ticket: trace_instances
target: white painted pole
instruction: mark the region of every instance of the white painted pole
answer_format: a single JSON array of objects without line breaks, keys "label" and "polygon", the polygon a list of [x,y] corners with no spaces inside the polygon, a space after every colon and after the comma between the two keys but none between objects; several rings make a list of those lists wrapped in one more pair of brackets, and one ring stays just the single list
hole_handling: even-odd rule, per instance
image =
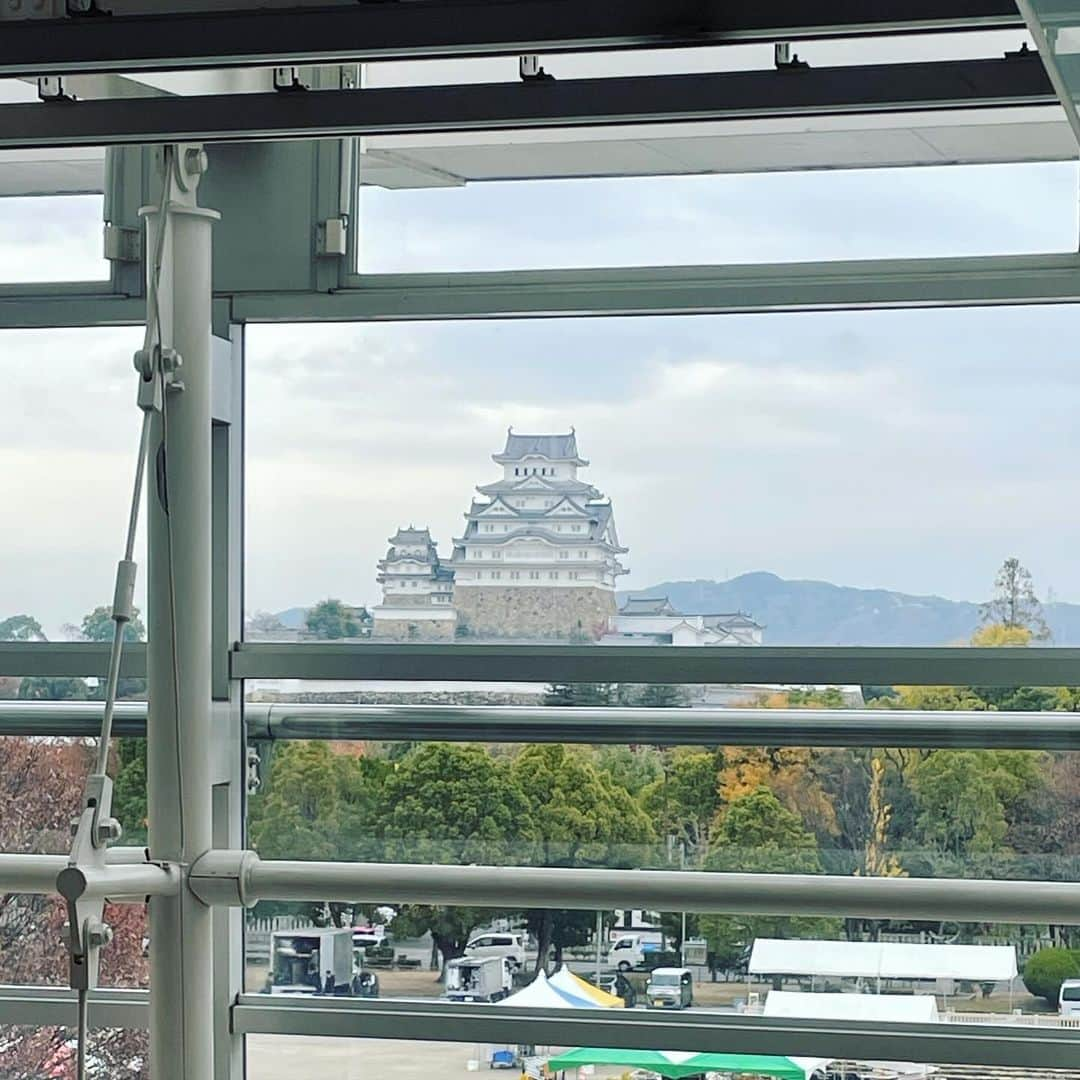
[{"label": "white painted pole", "polygon": [[[166,390],[164,415],[155,415],[149,462],[148,563],[148,800],[151,857],[188,865],[211,846],[211,781],[209,769],[211,678],[211,231],[215,213],[197,208],[194,192],[206,158],[199,149],[176,148],[169,182],[171,186],[158,293],[162,345],[177,350],[183,362],[178,377],[184,388]],[[150,900],[151,1034],[150,1064],[152,1080],[206,1080],[213,1076],[212,913],[184,884],[178,896]],[[154,252],[161,223],[158,207],[147,211],[148,251]]]}]

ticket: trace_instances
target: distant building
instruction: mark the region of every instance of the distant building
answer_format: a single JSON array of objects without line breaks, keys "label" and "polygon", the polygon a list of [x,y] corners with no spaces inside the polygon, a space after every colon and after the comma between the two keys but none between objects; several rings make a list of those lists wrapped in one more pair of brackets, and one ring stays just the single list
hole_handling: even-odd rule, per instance
[{"label": "distant building", "polygon": [[629,598],[617,612],[609,618],[607,632],[601,639],[601,644],[648,644],[686,646],[761,646],[764,628],[746,614],[738,613],[685,615],[677,610],[666,596]]},{"label": "distant building", "polygon": [[440,562],[436,546],[427,528],[419,529],[411,526],[397,531],[389,540],[390,546],[385,557],[379,561],[377,580],[383,591],[383,602],[373,609],[374,625],[373,637],[397,640],[450,640],[454,639],[457,617],[452,602],[454,573]]},{"label": "distant building", "polygon": [[463,535],[453,541],[454,601],[462,631],[481,636],[599,638],[615,611],[615,582],[626,570],[618,559],[629,550],[619,544],[611,503],[599,490],[578,478],[578,471],[589,464],[579,454],[573,429],[567,434],[522,435],[510,430],[503,451],[492,458],[504,471],[497,482],[476,488],[480,496],[470,506]]}]

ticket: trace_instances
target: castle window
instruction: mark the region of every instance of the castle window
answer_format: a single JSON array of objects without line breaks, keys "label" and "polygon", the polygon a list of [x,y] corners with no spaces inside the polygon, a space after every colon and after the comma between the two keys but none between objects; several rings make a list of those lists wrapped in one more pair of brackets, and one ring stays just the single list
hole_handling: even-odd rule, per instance
[{"label": "castle window", "polygon": [[584,559],[588,559],[589,555],[588,550],[579,550],[578,554],[579,558]]},{"label": "castle window", "polygon": [[501,579],[501,571],[493,571],[491,574],[492,579]]},{"label": "castle window", "polygon": [[514,472],[515,476],[521,475],[520,474],[520,469],[517,467],[515,467]]},{"label": "castle window", "polygon": [[491,557],[494,559],[502,559],[502,552],[495,550],[491,552]]},{"label": "castle window", "polygon": [[569,552],[564,550],[559,551],[559,558],[564,560],[569,558]]},{"label": "castle window", "polygon": [[556,580],[559,578],[559,571],[549,571],[549,579]]},{"label": "castle window", "polygon": [[538,580],[540,576],[539,571],[529,571],[529,578],[532,580]]},{"label": "castle window", "polygon": [[520,571],[510,571],[510,580],[520,580]]},{"label": "castle window", "polygon": [[569,574],[570,579],[577,580],[579,576],[576,571],[570,571]]}]

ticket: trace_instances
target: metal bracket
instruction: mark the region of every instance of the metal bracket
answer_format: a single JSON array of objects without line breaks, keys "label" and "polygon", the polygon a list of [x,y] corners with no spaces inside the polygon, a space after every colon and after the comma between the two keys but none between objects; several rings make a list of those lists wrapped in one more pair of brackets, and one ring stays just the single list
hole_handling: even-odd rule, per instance
[{"label": "metal bracket", "polygon": [[112,782],[106,774],[92,774],[87,780],[82,811],[75,823],[74,837],[68,867],[57,876],[57,889],[64,898],[67,910],[67,943],[69,954],[69,978],[72,989],[90,989],[97,985],[100,949],[111,941],[112,931],[103,921],[104,897],[92,893],[88,899],[85,893],[86,871],[104,872],[106,867],[106,846],[119,839],[122,831],[119,823],[111,815]]},{"label": "metal bracket", "polygon": [[253,746],[248,746],[246,757],[246,789],[248,794],[256,794],[262,786],[261,767],[262,763],[258,749]]},{"label": "metal bracket", "polygon": [[39,99],[44,102],[55,102],[60,101],[71,102],[75,101],[75,97],[67,92],[64,76],[60,75],[40,76],[37,80],[37,91]]},{"label": "metal bracket", "polygon": [[134,355],[133,364],[140,377],[137,401],[140,409],[147,411],[161,412],[164,406],[164,392],[183,390],[183,383],[177,378],[182,365],[182,356],[174,349],[155,345],[150,349],[140,349]]},{"label": "metal bracket", "polygon": [[776,42],[774,46],[774,65],[777,70],[796,70],[809,68],[809,64],[799,58],[798,54],[792,53],[791,42]]},{"label": "metal bracket", "polygon": [[335,217],[318,223],[316,230],[316,255],[320,257],[335,257],[344,256],[347,251],[347,223],[345,217]]},{"label": "metal bracket", "polygon": [[141,232],[137,229],[119,226],[111,223],[106,223],[104,227],[104,257],[110,261],[137,263],[141,261]]},{"label": "metal bracket", "polygon": [[303,91],[310,89],[310,84],[302,78],[299,66],[278,66],[273,68],[273,85],[275,90],[285,92]]},{"label": "metal bracket", "polygon": [[540,63],[540,57],[536,54],[526,54],[519,57],[519,75],[521,80],[525,82],[546,81],[554,81],[554,76],[547,73]]}]

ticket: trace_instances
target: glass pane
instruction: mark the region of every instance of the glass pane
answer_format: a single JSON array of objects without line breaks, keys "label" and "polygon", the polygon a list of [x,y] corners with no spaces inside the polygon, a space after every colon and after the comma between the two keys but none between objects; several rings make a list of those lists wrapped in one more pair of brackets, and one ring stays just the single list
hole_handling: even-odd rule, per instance
[{"label": "glass pane", "polygon": [[[106,281],[111,269],[102,254],[103,216],[101,195],[76,196],[0,197],[0,283]],[[5,163],[0,157],[0,176]]]},{"label": "glass pane", "polygon": [[[557,1075],[609,1078],[632,1075],[644,1078],[691,1075],[683,1067],[701,1066],[703,1075],[751,1080],[774,1076],[793,1080],[848,1080],[883,1077],[925,1080],[930,1077],[986,1080],[1017,1075],[1013,1070],[982,1066],[923,1066],[911,1063],[785,1056],[768,1053],[767,1046],[757,1055],[704,1056],[695,1060],[691,1054],[668,1051],[624,1051],[556,1046],[527,1046],[369,1039],[359,1040],[292,1036],[256,1035],[247,1036],[247,1061],[250,1080],[285,1080],[300,1073],[315,1080],[360,1080],[374,1069],[380,1074],[412,1078],[437,1074],[456,1078],[490,1068],[521,1069],[526,1076]],[[1022,1069],[1024,1080],[1065,1080],[1070,1074],[1060,1070]]]},{"label": "glass pane", "polygon": [[[0,640],[77,639],[86,635],[101,640],[101,607],[111,602],[117,560],[121,555],[129,509],[141,415],[135,403],[136,377],[130,360],[141,339],[140,331],[133,329],[0,331],[0,343],[6,363],[4,393],[0,397],[0,501],[18,527],[6,529],[0,544]],[[139,574],[137,604],[145,609],[145,567]],[[141,537],[137,551],[145,551]]]},{"label": "glass pane", "polygon": [[[385,157],[365,172],[362,165],[360,273],[372,273],[773,262],[1005,254],[1070,250],[1075,246],[1077,173],[1074,163],[857,170],[809,173],[718,175],[498,181],[521,171],[570,175],[595,173],[597,158],[648,174],[662,172],[663,153],[702,163],[698,170],[716,172],[723,142],[700,133],[649,139],[648,131],[619,143],[610,135],[571,134],[558,144],[554,135],[521,133],[460,140],[393,137],[377,148]],[[447,175],[446,186],[432,186],[432,173]],[[653,156],[641,162],[644,142]],[[388,180],[384,160],[395,162]],[[686,164],[669,171],[699,171]],[[463,184],[462,177],[488,181]]]},{"label": "glass pane", "polygon": [[[1075,520],[1061,502],[1078,448],[1071,402],[1076,373],[1058,346],[1073,330],[1077,311],[1066,307],[699,317],[574,319],[256,328],[249,335],[247,606],[250,638],[411,640],[604,641],[619,643],[932,646],[968,643],[985,627],[1015,621],[1038,644],[1080,644]],[[992,630],[988,644],[1012,641]]]}]

